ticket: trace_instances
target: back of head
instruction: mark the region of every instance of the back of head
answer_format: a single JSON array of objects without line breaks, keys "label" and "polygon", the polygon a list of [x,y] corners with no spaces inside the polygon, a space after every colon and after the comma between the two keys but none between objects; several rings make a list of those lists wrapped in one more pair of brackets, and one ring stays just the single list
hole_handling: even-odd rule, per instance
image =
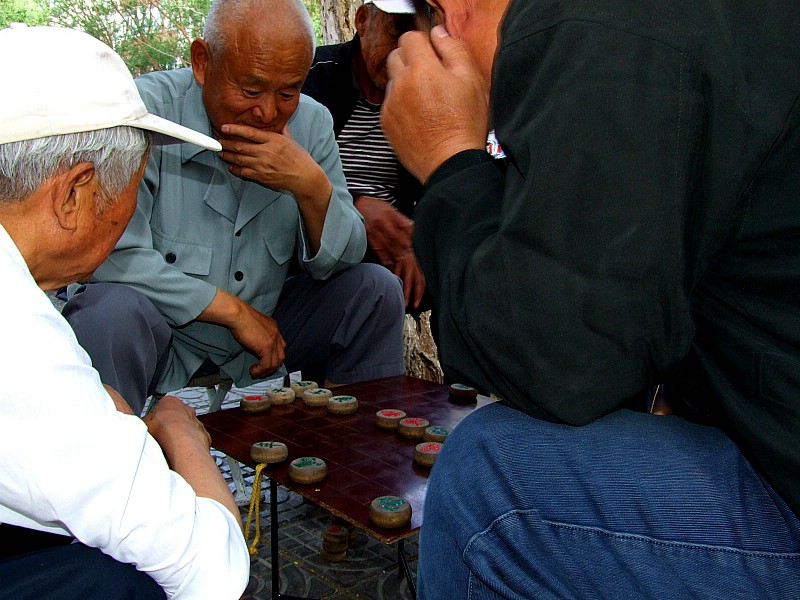
[{"label": "back of head", "polygon": [[75,30],[50,27],[22,27],[0,30],[0,81],[4,82],[0,90],[0,201],[19,200],[28,196],[48,178],[82,161],[93,163],[108,195],[113,196],[123,189],[140,165],[149,143],[149,131],[162,143],[189,141],[210,149],[219,149],[219,144],[206,136],[149,114],[140,97],[132,77],[123,61],[111,48],[87,34]]}]

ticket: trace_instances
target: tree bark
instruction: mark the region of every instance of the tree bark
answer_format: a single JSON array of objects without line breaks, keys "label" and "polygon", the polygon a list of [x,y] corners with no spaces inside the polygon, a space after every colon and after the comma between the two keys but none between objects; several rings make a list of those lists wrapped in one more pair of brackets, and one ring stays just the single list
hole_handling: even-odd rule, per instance
[{"label": "tree bark", "polygon": [[362,4],[362,0],[320,0],[320,16],[322,37],[324,45],[338,43],[350,40],[353,36],[355,32],[355,14],[358,7]]}]

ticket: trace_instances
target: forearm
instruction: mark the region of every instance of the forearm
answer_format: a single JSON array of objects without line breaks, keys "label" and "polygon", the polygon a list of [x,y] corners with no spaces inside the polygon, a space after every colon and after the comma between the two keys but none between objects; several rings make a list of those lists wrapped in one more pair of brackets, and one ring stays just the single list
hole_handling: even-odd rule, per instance
[{"label": "forearm", "polygon": [[297,188],[292,190],[304,223],[307,239],[310,250],[313,256],[318,252],[321,246],[322,235],[326,216],[333,192],[332,184],[323,170],[318,164],[314,163],[309,176],[301,179]]},{"label": "forearm", "polygon": [[182,476],[198,496],[216,500],[230,511],[241,525],[240,513],[231,493],[208,449],[199,439],[186,438],[176,444],[174,450],[170,449],[169,453],[164,449],[170,468]]},{"label": "forearm", "polygon": [[170,468],[181,476],[190,485],[197,496],[215,500],[224,506],[240,521],[239,513],[229,489],[209,452],[211,439],[208,433],[196,417],[193,409],[184,404],[176,396],[165,396],[143,420],[147,426],[149,432],[159,445]]},{"label": "forearm", "polygon": [[314,278],[320,280],[326,279],[334,273],[359,263],[363,258],[367,245],[365,227],[361,215],[351,204],[349,193],[344,200],[334,190],[334,196],[331,200],[326,216],[320,249],[316,254],[311,254],[308,249],[303,257],[303,268]]},{"label": "forearm", "polygon": [[246,309],[244,302],[237,297],[224,290],[217,288],[214,297],[204,310],[200,312],[197,318],[200,321],[216,324],[231,329],[242,319]]}]

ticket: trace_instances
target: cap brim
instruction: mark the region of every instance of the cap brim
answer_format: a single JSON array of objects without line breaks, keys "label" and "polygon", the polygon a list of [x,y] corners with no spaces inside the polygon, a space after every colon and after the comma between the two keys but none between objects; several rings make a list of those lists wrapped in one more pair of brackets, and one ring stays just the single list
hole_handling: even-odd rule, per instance
[{"label": "cap brim", "polygon": [[222,146],[218,141],[206,135],[163,118],[148,113],[144,116],[131,121],[125,124],[132,127],[148,130],[157,134],[155,143],[166,144],[188,142],[196,145],[208,150],[217,151],[222,151]]},{"label": "cap brim", "polygon": [[385,0],[377,2],[374,1],[368,3],[371,3],[375,5],[377,8],[386,13],[393,14],[415,14],[416,12],[413,2],[410,0]]}]

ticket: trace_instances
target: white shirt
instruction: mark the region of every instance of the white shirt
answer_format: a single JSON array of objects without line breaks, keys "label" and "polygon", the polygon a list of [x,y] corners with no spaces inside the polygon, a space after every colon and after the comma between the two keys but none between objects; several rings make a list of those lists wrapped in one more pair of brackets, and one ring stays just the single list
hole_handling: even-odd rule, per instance
[{"label": "white shirt", "polygon": [[72,330],[36,284],[15,244],[0,224],[0,329],[3,338],[0,347],[0,522],[74,537],[79,541],[149,574],[173,598],[239,598],[249,581],[249,555],[237,519],[215,500],[198,497],[182,477],[170,470],[160,448],[140,419],[117,412],[84,350],[78,344]]}]

